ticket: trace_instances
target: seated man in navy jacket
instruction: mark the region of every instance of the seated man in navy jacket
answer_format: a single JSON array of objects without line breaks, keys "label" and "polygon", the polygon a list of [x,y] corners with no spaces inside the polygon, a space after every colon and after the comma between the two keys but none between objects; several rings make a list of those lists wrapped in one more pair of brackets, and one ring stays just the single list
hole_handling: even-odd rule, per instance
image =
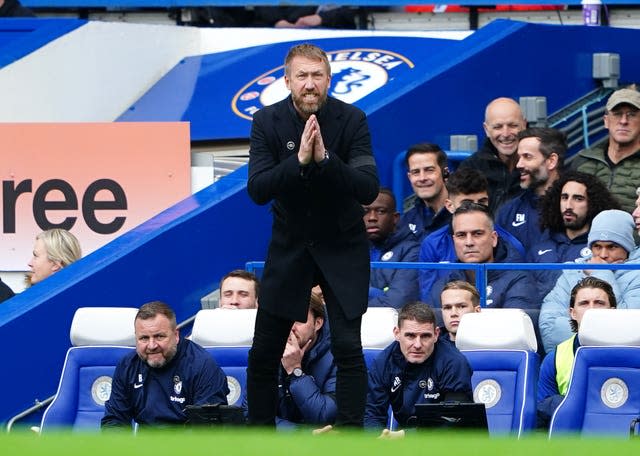
[{"label": "seated man in navy jacket", "polygon": [[184,409],[187,405],[226,404],[229,392],[226,376],[213,359],[201,346],[189,340],[180,338],[176,323],[175,313],[166,303],[155,301],[143,305],[138,312],[134,321],[136,341],[136,352],[126,355],[117,365],[113,378],[110,398],[105,404],[105,413],[101,423],[102,428],[117,427],[130,427],[133,420],[140,425],[165,426],[183,424],[186,420]]},{"label": "seated man in navy jacket", "polygon": [[[429,304],[436,308],[441,306],[440,293],[446,283],[452,280],[465,280],[471,283],[475,283],[475,269],[464,269],[463,263],[512,263],[517,262],[518,254],[513,247],[497,236],[492,217],[487,206],[470,202],[464,202],[454,213],[452,221],[452,235],[457,258],[461,266],[461,270],[449,270],[446,276],[437,280],[432,288],[429,299]],[[540,304],[531,298],[535,293],[535,289],[529,276],[525,271],[509,269],[488,269],[486,276],[486,308],[539,308]]]},{"label": "seated man in navy jacket", "polygon": [[337,407],[335,397],[336,375],[336,367],[330,348],[330,336],[328,324],[325,323],[325,307],[319,296],[312,293],[306,323],[298,322],[294,323],[283,354],[280,374],[277,422],[278,427],[283,427],[294,423],[299,424],[327,425],[334,423],[337,413]]},{"label": "seated man in navy jacket", "polygon": [[[411,231],[404,225],[399,224],[399,215],[396,209],[396,200],[392,191],[387,188],[381,188],[376,199],[370,204],[363,207],[365,224],[369,241],[371,261],[392,262],[414,262],[418,260],[419,244]],[[418,299],[418,269],[371,268],[368,307],[389,307],[400,308],[404,303]]]},{"label": "seated man in navy jacket", "polygon": [[[429,306],[420,302],[413,302],[404,306],[400,311],[398,317],[398,324],[394,329],[395,342],[388,346],[374,361],[369,371],[369,385],[365,415],[365,427],[382,429],[386,427],[390,405],[401,428],[410,425],[410,418],[415,416],[415,403],[437,403],[445,401],[472,401],[471,368],[466,358],[451,344],[438,340],[439,329],[436,325],[436,315]],[[383,435],[388,434],[388,430],[384,429]]]}]

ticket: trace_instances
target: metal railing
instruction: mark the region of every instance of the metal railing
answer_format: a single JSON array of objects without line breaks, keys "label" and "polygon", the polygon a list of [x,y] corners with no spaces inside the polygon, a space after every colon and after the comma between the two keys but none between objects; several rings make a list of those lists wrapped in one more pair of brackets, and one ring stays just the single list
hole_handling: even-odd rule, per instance
[{"label": "metal railing", "polygon": [[[470,270],[475,271],[475,285],[480,295],[480,299],[481,307],[486,307],[487,272],[490,270],[636,270],[640,271],[640,263],[606,264],[574,263],[484,263],[480,264],[476,263],[435,263],[413,262],[371,262],[371,267],[375,269],[407,269],[430,270]],[[246,263],[246,269],[251,272],[255,273],[263,269],[265,263],[261,261],[252,261]]]}]

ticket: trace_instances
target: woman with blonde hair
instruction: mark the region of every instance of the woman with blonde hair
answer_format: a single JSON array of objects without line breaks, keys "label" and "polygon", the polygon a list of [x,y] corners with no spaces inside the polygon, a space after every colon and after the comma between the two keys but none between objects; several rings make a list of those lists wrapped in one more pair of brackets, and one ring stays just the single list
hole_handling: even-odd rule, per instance
[{"label": "woman with blonde hair", "polygon": [[68,231],[63,229],[50,229],[38,234],[36,238],[32,257],[28,264],[31,271],[29,278],[30,285],[40,282],[61,269],[81,258],[81,247],[76,237]]}]

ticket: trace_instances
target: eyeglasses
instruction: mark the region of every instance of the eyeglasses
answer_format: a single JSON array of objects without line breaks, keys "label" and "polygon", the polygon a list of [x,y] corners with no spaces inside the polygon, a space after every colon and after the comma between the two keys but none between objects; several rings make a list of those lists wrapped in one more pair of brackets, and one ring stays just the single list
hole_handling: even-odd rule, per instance
[{"label": "eyeglasses", "polygon": [[638,118],[639,112],[638,110],[631,110],[627,111],[610,111],[609,114],[611,116],[618,121],[622,119],[622,118],[626,116],[627,120],[630,121],[634,120]]}]

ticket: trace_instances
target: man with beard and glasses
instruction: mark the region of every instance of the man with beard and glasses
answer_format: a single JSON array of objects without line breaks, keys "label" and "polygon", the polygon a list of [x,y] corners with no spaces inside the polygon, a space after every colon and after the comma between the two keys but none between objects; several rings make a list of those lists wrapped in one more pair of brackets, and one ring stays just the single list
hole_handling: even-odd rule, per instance
[{"label": "man with beard and glasses", "polygon": [[336,395],[337,412],[335,425],[349,427],[362,427],[366,396],[367,374],[362,350],[360,329],[362,315],[367,309],[370,269],[369,248],[362,207],[374,201],[378,194],[379,185],[366,117],[361,110],[328,96],[331,70],[327,54],[312,43],[292,46],[285,59],[284,80],[292,95],[283,100],[260,110],[253,117],[250,145],[248,192],[253,201],[262,205],[272,201],[273,227],[264,272],[262,276],[253,342],[248,361],[247,378],[248,419],[251,425],[275,427],[278,393],[278,374],[282,355],[293,323],[307,321],[310,290],[319,283],[323,293],[331,336],[331,349],[337,366]]},{"label": "man with beard and glasses", "polygon": [[620,203],[622,209],[630,213],[635,209],[636,188],[640,179],[640,94],[633,85],[614,92],[607,101],[604,117],[604,126],[609,132],[608,142],[603,145],[579,152],[571,164],[571,168],[583,172],[595,175],[605,184]]},{"label": "man with beard and glasses", "polygon": [[[540,202],[540,220],[543,231],[541,240],[530,249],[527,261],[535,263],[556,263],[572,261],[578,258],[588,258],[592,253],[587,246],[587,237],[593,218],[602,211],[610,209],[619,209],[619,204],[601,181],[592,175],[575,171],[568,171],[554,182]],[[533,274],[540,299],[543,299],[555,284],[562,271],[558,270],[535,270]]]},{"label": "man with beard and glasses", "polygon": [[181,339],[177,328],[175,312],[166,304],[158,300],[144,304],[139,310],[134,321],[136,344],[136,351],[126,356],[119,362],[113,375],[111,395],[105,404],[105,413],[101,423],[102,428],[131,427],[133,421],[142,426],[148,425],[158,427],[182,424],[186,422],[186,416],[183,410],[187,405],[226,404],[229,392],[226,376],[213,359],[203,348],[187,339]]},{"label": "man with beard and glasses", "polygon": [[558,130],[550,128],[530,128],[518,133],[519,144],[517,149],[518,159],[516,166],[520,173],[520,185],[525,191],[502,207],[496,217],[496,223],[504,228],[520,241],[528,255],[531,250],[532,246],[539,241],[542,233],[539,224],[539,217],[538,210],[539,200],[550,186],[558,179],[562,168],[567,145],[565,135]]}]

